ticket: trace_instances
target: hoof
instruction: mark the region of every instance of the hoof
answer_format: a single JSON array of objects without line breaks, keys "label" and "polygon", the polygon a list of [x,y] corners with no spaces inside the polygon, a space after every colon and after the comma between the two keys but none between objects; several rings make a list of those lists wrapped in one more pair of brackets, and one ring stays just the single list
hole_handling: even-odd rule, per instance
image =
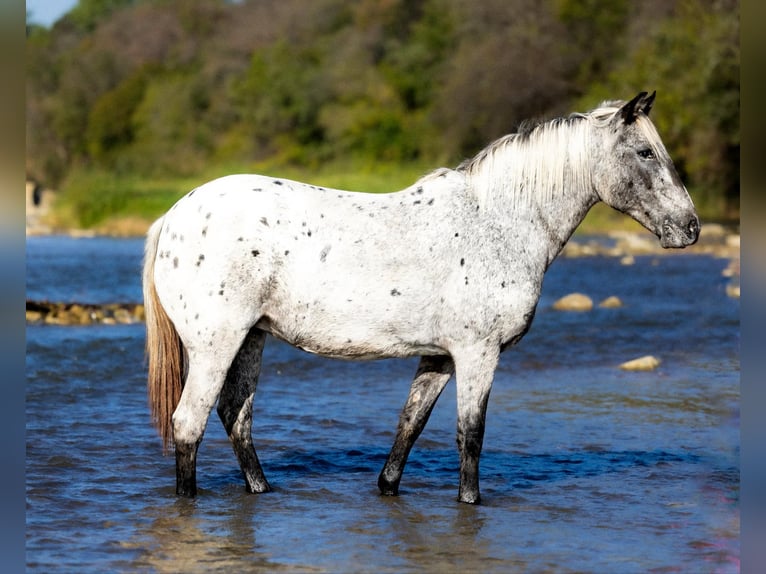
[{"label": "hoof", "polygon": [[382,496],[398,496],[399,492],[399,486],[398,481],[394,483],[388,482],[382,475],[378,480],[378,486]]},{"label": "hoof", "polygon": [[251,494],[261,494],[265,493],[272,492],[271,486],[266,482],[261,483],[253,484],[246,482],[246,491]]},{"label": "hoof", "polygon": [[176,491],[177,496],[191,499],[196,497],[197,493],[196,485],[191,487],[178,485]]},{"label": "hoof", "polygon": [[472,493],[466,494],[460,493],[458,497],[458,502],[468,504],[472,504],[476,505],[481,504],[481,498],[479,493]]}]

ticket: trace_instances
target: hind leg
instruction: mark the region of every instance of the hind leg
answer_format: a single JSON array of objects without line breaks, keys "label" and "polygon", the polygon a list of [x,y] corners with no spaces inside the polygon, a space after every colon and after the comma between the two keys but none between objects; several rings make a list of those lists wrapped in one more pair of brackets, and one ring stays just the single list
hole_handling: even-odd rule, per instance
[{"label": "hind leg", "polygon": [[244,476],[248,492],[257,493],[267,492],[271,490],[263,472],[253,445],[251,436],[252,418],[252,404],[262,363],[262,354],[266,333],[254,327],[248,335],[229,369],[218,403],[217,412],[230,439]]},{"label": "hind leg", "polygon": [[229,368],[241,345],[244,335],[221,336],[217,342],[215,349],[211,348],[204,351],[189,349],[188,371],[181,397],[172,418],[176,460],[176,491],[179,496],[195,497],[197,492],[196,481],[196,460],[198,448],[203,436],[210,413],[223,387]]},{"label": "hind leg", "polygon": [[451,358],[444,356],[422,357],[410,390],[409,395],[400,417],[395,440],[387,460],[378,478],[378,485],[383,495],[397,495],[402,473],[411,449],[424,427],[438,398],[454,371],[454,364]]}]

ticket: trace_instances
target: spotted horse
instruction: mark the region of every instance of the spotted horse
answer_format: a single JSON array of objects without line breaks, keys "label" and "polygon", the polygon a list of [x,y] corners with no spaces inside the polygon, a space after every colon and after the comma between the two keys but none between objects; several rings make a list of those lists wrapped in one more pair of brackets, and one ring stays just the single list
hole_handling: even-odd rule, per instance
[{"label": "spotted horse", "polygon": [[146,242],[143,283],[147,327],[148,389],[152,414],[166,448],[175,446],[177,495],[196,496],[196,457],[210,413],[215,406],[236,453],[249,492],[270,491],[251,438],[252,408],[267,333],[312,354],[343,359],[371,359],[420,356],[420,362],[399,420],[394,443],[377,481],[383,495],[396,495],[408,456],[449,378],[456,375],[460,502],[479,503],[479,468],[488,399],[500,353],[518,342],[530,328],[547,269],[593,205],[601,201],[633,218],[656,235],[664,248],[680,248],[694,244],[701,226],[689,196],[648,114],[656,94],[641,93],[629,101],[606,101],[593,110],[543,122],[523,124],[518,132],[502,137],[454,169],[439,168],[403,190],[385,194],[348,192],[260,175],[232,175],[211,181],[189,192],[150,228]]}]

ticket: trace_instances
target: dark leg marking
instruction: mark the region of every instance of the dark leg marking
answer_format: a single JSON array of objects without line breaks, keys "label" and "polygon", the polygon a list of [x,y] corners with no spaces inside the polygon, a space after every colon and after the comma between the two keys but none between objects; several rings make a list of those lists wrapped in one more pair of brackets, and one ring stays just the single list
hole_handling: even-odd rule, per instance
[{"label": "dark leg marking", "polygon": [[196,459],[199,442],[192,444],[175,443],[176,469],[176,491],[177,495],[191,498],[195,497],[197,493],[196,480]]},{"label": "dark leg marking", "polygon": [[244,477],[247,490],[252,493],[269,492],[271,488],[266,479],[254,448],[251,435],[252,423],[252,403],[261,366],[263,348],[266,336],[264,331],[253,328],[247,336],[229,369],[218,403],[217,412],[230,439]]},{"label": "dark leg marking", "polygon": [[480,504],[479,471],[479,461],[482,448],[485,426],[486,402],[480,417],[474,421],[465,421],[464,425],[458,424],[457,441],[460,457],[460,467],[458,500],[465,503]]},{"label": "dark leg marking", "polygon": [[450,357],[442,356],[422,357],[411,387],[408,398],[401,413],[395,440],[387,460],[378,478],[378,485],[382,494],[394,496],[398,494],[400,480],[411,449],[425,426],[437,400],[454,371],[454,363]]}]

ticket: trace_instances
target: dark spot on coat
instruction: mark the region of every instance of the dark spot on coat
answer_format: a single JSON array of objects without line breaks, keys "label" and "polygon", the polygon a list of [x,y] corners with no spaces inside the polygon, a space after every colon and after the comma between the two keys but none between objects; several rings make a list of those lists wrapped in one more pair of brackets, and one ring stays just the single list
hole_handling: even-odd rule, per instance
[{"label": "dark spot on coat", "polygon": [[262,188],[256,187],[257,188],[253,188],[252,191],[257,192],[261,192],[262,190]]},{"label": "dark spot on coat", "polygon": [[205,258],[204,254],[200,254],[196,263],[196,266],[200,267],[202,260],[203,262]]},{"label": "dark spot on coat", "polygon": [[468,282],[468,278],[466,275],[465,280],[465,285],[468,285],[469,281]]},{"label": "dark spot on coat", "polygon": [[328,245],[324,247],[320,253],[320,261],[324,263],[332,246]]},{"label": "dark spot on coat", "polygon": [[454,235],[454,237],[459,237],[459,233],[457,231]]},{"label": "dark spot on coat", "polygon": [[220,290],[219,290],[218,294],[221,296],[223,296],[224,292],[224,290],[222,289]]},{"label": "dark spot on coat", "polygon": [[460,266],[464,266],[465,264],[465,260],[466,259],[462,258],[460,260]]},{"label": "dark spot on coat", "polygon": [[501,283],[501,288],[505,288],[506,287],[506,283],[507,282],[503,281]]},{"label": "dark spot on coat", "polygon": [[207,232],[207,227],[204,227],[202,230],[202,235],[203,237],[206,236]]},{"label": "dark spot on coat", "polygon": [[283,182],[279,180],[275,180],[272,182],[276,185],[281,185],[279,186],[283,185]]},{"label": "dark spot on coat", "polygon": [[251,253],[253,257],[256,257],[261,253],[257,250],[252,250]]},{"label": "dark spot on coat", "polygon": [[211,212],[208,212],[205,217],[205,219],[210,219],[211,215],[212,215]]},{"label": "dark spot on coat", "polygon": [[421,201],[419,200],[417,200],[413,202],[413,205],[416,205],[421,204]]},{"label": "dark spot on coat", "polygon": [[312,234],[311,230],[308,230],[307,232],[307,236],[310,237],[312,236]]},{"label": "dark spot on coat", "polygon": [[393,296],[398,296],[402,293],[395,288],[391,290],[390,295]]},{"label": "dark spot on coat", "polygon": [[240,242],[242,242],[244,240],[243,237],[238,237],[237,241]]},{"label": "dark spot on coat", "polygon": [[289,255],[290,251],[289,250],[285,250],[284,254],[285,256]]},{"label": "dark spot on coat", "polygon": [[178,257],[175,257],[173,260],[173,264],[174,268],[177,268],[178,266]]},{"label": "dark spot on coat", "polygon": [[428,206],[433,205],[434,201],[434,198],[431,198],[427,203]]},{"label": "dark spot on coat", "polygon": [[268,221],[266,217],[261,217],[260,222],[262,224],[268,227],[269,225]]},{"label": "dark spot on coat", "polygon": [[195,189],[191,191],[188,195],[188,197],[191,197],[196,192],[197,188],[195,188]]},{"label": "dark spot on coat", "polygon": [[417,194],[422,194],[423,192],[423,187],[421,186],[419,186],[416,191]]}]

